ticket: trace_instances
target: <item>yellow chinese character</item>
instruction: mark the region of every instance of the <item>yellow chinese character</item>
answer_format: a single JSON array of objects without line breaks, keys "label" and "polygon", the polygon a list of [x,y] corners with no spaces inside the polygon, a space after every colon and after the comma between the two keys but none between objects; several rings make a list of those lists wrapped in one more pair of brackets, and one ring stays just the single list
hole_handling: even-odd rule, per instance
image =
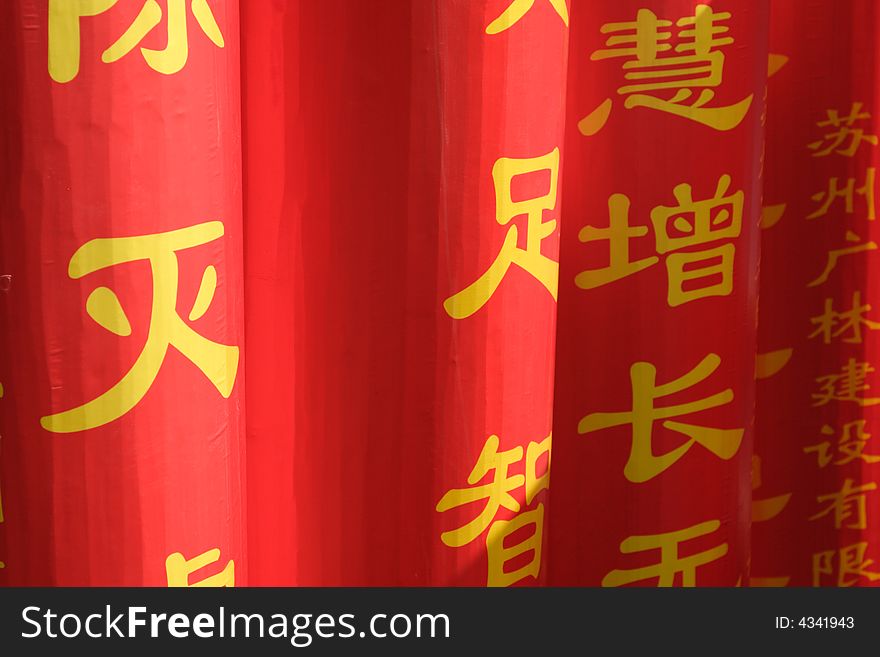
[{"label": "yellow chinese character", "polygon": [[[549,476],[552,435],[539,442],[530,442],[525,453],[525,474],[509,474],[510,466],[523,460],[523,448],[519,446],[499,453],[499,437],[493,434],[487,439],[479,458],[468,479],[471,488],[449,490],[438,503],[435,509],[441,513],[454,508],[485,500],[484,508],[474,519],[456,530],[444,532],[440,538],[449,547],[461,547],[471,542],[488,528],[486,543],[488,558],[488,574],[487,581],[489,586],[507,586],[528,576],[537,577],[540,569],[544,508],[540,502],[534,509],[521,511],[521,506],[512,493],[523,488],[526,506],[531,504],[539,492],[549,489]],[[531,552],[532,558],[522,566],[510,572],[505,572],[505,566],[509,561]],[[495,516],[502,507],[518,515],[509,520],[496,520]],[[512,546],[505,546],[505,540],[516,532],[520,542]],[[525,539],[519,530],[530,526],[534,530]],[[539,462],[547,456],[543,474],[539,474]],[[480,484],[490,474],[490,481]]]},{"label": "yellow chinese character", "polygon": [[[555,219],[543,222],[543,212],[555,210],[557,199],[557,185],[559,169],[559,148],[541,157],[519,159],[513,158],[500,158],[494,165],[492,174],[495,187],[496,209],[496,220],[502,226],[510,223],[515,218],[523,215],[527,216],[525,249],[518,247],[519,233],[516,224],[510,225],[500,252],[488,270],[473,283],[444,301],[445,311],[454,319],[462,319],[471,315],[484,306],[494,293],[512,265],[517,265],[532,276],[545,287],[555,300],[557,296],[558,276],[558,263],[541,253],[542,243],[556,231],[557,223]],[[545,171],[551,172],[549,190],[545,195],[524,200],[513,201],[511,186],[513,180],[518,176]]]},{"label": "yellow chinese character", "polygon": [[[69,265],[69,277],[76,279],[112,266],[144,260],[149,262],[152,275],[152,311],[148,334],[143,350],[132,367],[117,384],[97,398],[74,409],[42,418],[41,425],[48,431],[62,433],[83,431],[107,424],[125,415],[141,401],[153,384],[169,350],[172,346],[201,370],[224,398],[228,398],[235,383],[239,357],[239,347],[216,343],[195,332],[177,313],[178,293],[178,252],[210,243],[225,234],[222,222],[213,221],[174,231],[134,237],[95,239],[82,246],[73,256]],[[86,306],[88,314],[101,326],[119,336],[131,335],[131,327],[115,293],[107,287],[98,287],[89,295]],[[217,275],[214,267],[209,265],[204,272],[200,288],[189,316],[189,321],[197,321],[208,309],[216,291]]]},{"label": "yellow chinese character", "polygon": [[871,304],[861,304],[861,291],[853,292],[851,309],[834,312],[832,298],[826,298],[824,311],[822,315],[811,318],[811,323],[817,326],[816,330],[809,335],[809,339],[821,335],[825,344],[830,344],[833,338],[840,337],[845,333],[849,332],[849,336],[841,338],[844,343],[862,344],[862,325],[871,330],[880,329],[880,322],[868,320],[866,314],[873,309]]},{"label": "yellow chinese character", "polygon": [[822,586],[822,575],[834,576],[834,558],[838,556],[838,564],[837,587],[849,587],[857,584],[860,578],[864,577],[869,581],[875,581],[880,580],[880,572],[868,570],[873,563],[873,559],[864,559],[869,543],[859,542],[842,548],[838,550],[834,549],[813,554],[813,586]]},{"label": "yellow chinese character", "polygon": [[[696,6],[695,15],[677,20],[678,41],[673,54],[660,55],[672,51],[672,21],[659,19],[649,8],[639,9],[635,21],[604,24],[601,28],[602,34],[611,34],[605,44],[608,48],[595,51],[590,57],[594,61],[620,57],[631,58],[623,64],[624,78],[628,83],[617,90],[618,95],[626,96],[624,108],[644,107],[670,113],[721,131],[731,130],[739,125],[751,105],[753,94],[732,105],[712,107],[706,106],[716,96],[713,90],[722,84],[725,57],[719,48],[735,43],[731,36],[720,36],[729,32],[729,27],[719,24],[731,18],[730,12],[715,12],[707,3]],[[607,98],[597,109],[578,123],[581,134],[592,135],[602,128],[611,110],[612,100]],[[701,89],[699,96],[691,101],[695,89]]]},{"label": "yellow chinese character", "polygon": [[219,561],[221,553],[219,549],[212,549],[188,560],[179,552],[170,554],[166,560],[167,587],[234,587],[235,583],[234,572],[234,561],[230,560],[221,572],[204,578],[190,584],[189,576],[193,573],[208,565]]},{"label": "yellow chinese character", "polygon": [[[64,83],[71,81],[78,74],[80,61],[80,18],[94,16],[104,12],[116,4],[117,0],[49,0],[49,46],[48,67],[51,78],[57,82]],[[167,26],[167,46],[161,50],[139,48],[145,60],[153,70],[165,74],[175,74],[185,66],[188,56],[187,15],[187,0],[167,0],[168,13]],[[103,63],[112,63],[129,53],[162,21],[163,10],[156,0],[146,0],[135,20],[119,39],[102,53]],[[224,39],[207,0],[190,0],[192,13],[201,29],[216,46],[224,48]]]},{"label": "yellow chinese character", "polygon": [[[507,587],[527,577],[538,577],[540,570],[543,529],[544,505],[540,503],[534,509],[522,512],[510,520],[498,520],[491,524],[486,540],[488,559],[488,571],[487,586],[492,587]],[[511,548],[504,545],[505,540],[527,526],[533,528],[526,539],[521,538]],[[518,568],[509,572],[505,571],[506,563],[530,552],[532,557]]]},{"label": "yellow chinese character", "polygon": [[861,406],[871,406],[880,403],[880,398],[871,398],[859,397],[858,393],[869,389],[869,385],[865,381],[868,374],[876,371],[868,362],[857,362],[854,358],[850,358],[845,366],[841,366],[841,373],[822,376],[814,380],[821,385],[821,390],[811,395],[814,400],[813,407],[826,405],[833,400],[854,402]]},{"label": "yellow chinese character", "polygon": [[[656,400],[685,390],[708,378],[722,364],[718,354],[710,353],[690,372],[669,383],[656,385],[656,368],[649,362],[638,362],[632,365],[630,372],[632,391],[632,411],[591,413],[580,420],[577,431],[582,434],[627,424],[632,425],[632,445],[629,458],[624,469],[624,475],[630,481],[637,483],[645,482],[660,474],[684,456],[693,445],[698,443],[721,459],[728,460],[737,453],[743,437],[744,429],[718,429],[665,419],[693,414],[732,402],[734,395],[730,388],[697,401],[656,408]],[[690,439],[665,454],[655,455],[652,443],[653,424],[658,420],[664,420],[662,427],[686,435]]]},{"label": "yellow chinese character", "polygon": [[811,196],[812,201],[821,202],[819,207],[806,218],[813,219],[826,215],[834,201],[838,198],[844,199],[845,214],[853,214],[854,208],[854,192],[865,197],[867,204],[867,210],[868,220],[876,219],[874,194],[875,168],[867,167],[865,184],[858,188],[855,188],[856,179],[852,177],[848,178],[846,184],[841,188],[836,177],[830,178],[827,191],[821,191]]},{"label": "yellow chinese character", "polygon": [[827,506],[809,518],[809,520],[817,520],[833,513],[835,529],[841,529],[844,521],[855,514],[855,519],[845,528],[858,529],[866,529],[866,493],[877,488],[876,482],[871,482],[863,486],[855,487],[852,479],[847,478],[840,492],[817,496],[817,503],[829,502]]},{"label": "yellow chinese character", "polygon": [[[849,157],[854,157],[862,140],[876,146],[878,142],[878,136],[871,134],[866,134],[862,128],[853,128],[854,123],[858,120],[868,120],[872,116],[867,112],[861,112],[863,102],[853,102],[848,116],[840,117],[838,110],[834,109],[826,110],[827,120],[818,122],[816,126],[836,128],[836,131],[824,135],[822,139],[808,144],[808,149],[815,151],[812,157],[824,157],[829,155],[833,152]],[[840,148],[849,137],[849,144],[844,148]]]},{"label": "yellow chinese character", "polygon": [[[844,424],[840,435],[838,439],[837,450],[843,456],[834,462],[831,452],[832,443],[829,439],[820,443],[803,448],[804,454],[816,453],[819,467],[823,468],[832,463],[838,466],[842,466],[857,460],[861,460],[868,464],[880,462],[880,455],[869,454],[863,453],[871,436],[866,430],[866,420],[862,419]],[[834,428],[826,424],[821,429],[822,434],[830,437],[835,435]]]},{"label": "yellow chinese character", "polygon": [[683,542],[714,533],[720,526],[720,521],[712,520],[681,530],[657,535],[631,536],[623,540],[620,545],[621,554],[629,554],[651,550],[660,550],[660,563],[630,570],[612,570],[602,580],[602,587],[615,587],[655,578],[658,578],[658,587],[670,587],[674,585],[677,574],[681,573],[681,585],[685,587],[696,587],[696,572],[697,568],[717,560],[728,553],[728,543],[723,543],[706,551],[683,557],[679,555],[679,544]]},{"label": "yellow chinese character", "polygon": [[[486,33],[492,35],[505,31],[515,24],[533,7],[535,0],[512,0],[509,6],[494,20],[486,27]],[[566,0],[547,0],[566,26],[569,24],[569,15]]]},{"label": "yellow chinese character", "polygon": [[840,258],[845,256],[852,255],[863,252],[876,250],[878,247],[876,243],[872,241],[868,242],[860,242],[860,237],[851,231],[846,231],[846,241],[856,244],[853,246],[830,250],[828,253],[826,265],[822,273],[815,279],[806,285],[809,287],[815,287],[824,283],[828,280],[829,276],[836,266]]},{"label": "yellow chinese character", "polygon": [[[742,222],[743,196],[742,190],[726,196],[731,180],[727,174],[720,176],[713,198],[693,201],[692,186],[685,183],[677,185],[673,192],[677,202],[675,206],[657,206],[650,212],[655,234],[656,254],[665,255],[668,281],[667,302],[670,307],[675,307],[694,300],[714,296],[727,296],[732,292],[733,269],[735,246],[730,242],[714,248],[682,252],[678,250],[722,240],[732,240],[740,235]],[[575,278],[575,284],[582,289],[592,289],[631,275],[654,265],[660,260],[655,255],[632,262],[629,256],[629,239],[647,235],[647,227],[630,227],[628,218],[630,199],[623,194],[614,194],[609,199],[609,227],[600,229],[588,224],[579,231],[579,240],[584,243],[607,240],[609,244],[609,263],[607,267],[580,272]],[[711,285],[691,285],[693,281],[717,280]]]}]

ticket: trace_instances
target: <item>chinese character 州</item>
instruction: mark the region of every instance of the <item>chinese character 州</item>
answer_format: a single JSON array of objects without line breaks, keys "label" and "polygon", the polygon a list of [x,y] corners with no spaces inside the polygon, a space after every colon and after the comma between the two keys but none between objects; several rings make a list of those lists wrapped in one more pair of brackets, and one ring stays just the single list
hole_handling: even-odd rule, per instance
[{"label": "chinese character \u5dde", "polygon": [[[540,570],[544,511],[544,505],[539,503],[532,509],[523,510],[514,493],[523,489],[525,505],[531,505],[538,493],[549,488],[549,475],[551,440],[550,436],[540,442],[530,442],[525,452],[525,474],[509,474],[510,467],[523,461],[523,446],[518,446],[508,451],[499,451],[499,437],[494,435],[488,438],[474,468],[467,480],[470,488],[452,489],[443,496],[436,506],[438,512],[443,512],[473,503],[483,502],[484,506],[474,519],[457,529],[443,532],[440,539],[449,547],[461,547],[471,542],[488,529],[486,540],[488,560],[488,573],[487,582],[489,586],[508,586],[529,576],[537,578]],[[516,558],[529,553],[533,556],[524,565],[510,572],[505,570],[505,565]],[[503,508],[516,515],[508,520],[496,519],[496,514]],[[512,548],[505,545],[505,539],[517,533],[519,540]],[[538,475],[538,464],[543,456],[547,457],[544,473]],[[527,527],[532,529],[525,539],[519,530]],[[488,481],[481,483],[488,476]]]},{"label": "chinese character \u5dde", "polygon": [[[447,313],[455,319],[463,319],[475,313],[485,305],[495,292],[513,264],[518,266],[537,280],[556,300],[558,284],[558,263],[542,253],[542,243],[556,231],[557,219],[543,221],[543,212],[555,210],[557,200],[557,186],[559,170],[559,148],[545,155],[533,158],[500,158],[493,167],[492,174],[495,188],[496,208],[496,220],[501,226],[510,224],[513,219],[523,215],[527,216],[526,233],[526,249],[518,247],[519,231],[515,224],[510,225],[499,253],[488,269],[475,281],[464,289],[445,300],[444,307]],[[513,201],[511,186],[514,179],[518,176],[540,172],[548,169],[550,176],[550,184],[546,194],[524,200]]]},{"label": "chinese character \u5dde", "polygon": [[166,560],[167,587],[234,587],[235,580],[234,573],[234,561],[230,560],[221,572],[204,578],[190,584],[189,576],[207,565],[218,562],[222,552],[218,549],[212,549],[188,560],[179,552],[170,554]]},{"label": "chinese character \u5dde", "polygon": [[[720,356],[710,353],[688,373],[669,383],[656,385],[656,368],[649,362],[638,362],[632,365],[630,372],[632,391],[632,410],[623,412],[607,412],[593,413],[581,419],[577,430],[581,434],[628,424],[632,426],[632,442],[630,454],[624,470],[625,478],[635,483],[643,483],[662,473],[685,455],[693,445],[699,444],[721,459],[730,460],[739,449],[744,433],[744,429],[719,429],[667,419],[693,414],[730,403],[735,396],[730,388],[696,401],[657,408],[655,404],[656,400],[688,389],[708,378],[721,364]],[[690,439],[664,454],[655,455],[653,447],[653,426],[657,420],[663,420],[662,427],[685,436]]]},{"label": "chinese character \u5dde", "polygon": [[[134,364],[118,383],[98,397],[76,408],[42,418],[41,423],[46,430],[58,433],[78,432],[105,425],[125,415],[141,401],[153,384],[169,350],[172,346],[202,371],[224,398],[228,398],[235,383],[239,357],[239,347],[218,344],[197,333],[177,313],[179,265],[177,253],[215,241],[225,233],[222,222],[215,221],[167,232],[142,236],[91,240],[73,255],[69,265],[70,278],[77,279],[109,267],[144,260],[149,262],[152,275],[152,311],[147,339],[142,351]],[[131,335],[131,327],[115,293],[107,287],[98,287],[88,297],[86,308],[89,315],[104,328],[120,336]],[[199,291],[189,316],[190,321],[195,321],[203,316],[208,309],[216,291],[217,274],[214,266],[209,266],[204,273]]]},{"label": "chinese character \u5dde", "polygon": [[[70,82],[78,74],[80,62],[80,18],[99,15],[115,5],[118,0],[49,0],[49,42],[48,69],[52,79],[60,83]],[[167,0],[167,45],[163,50],[157,50],[141,47],[141,53],[150,68],[162,74],[173,74],[182,70],[188,58],[187,11],[187,1],[191,6],[191,11],[201,29],[216,46],[224,48],[224,39],[207,0]],[[129,53],[160,23],[163,17],[163,10],[156,0],[146,0],[134,21],[118,40],[107,48],[102,55],[103,63],[113,63]]]},{"label": "chinese character \u5dde", "polygon": [[836,199],[841,198],[844,202],[844,210],[846,214],[854,214],[854,193],[865,197],[867,208],[867,216],[870,221],[876,219],[874,187],[876,170],[872,167],[867,167],[865,183],[856,189],[856,179],[852,177],[848,178],[845,184],[841,187],[837,177],[830,177],[827,190],[818,192],[812,195],[811,199],[820,204],[818,208],[806,217],[812,219],[827,215]]},{"label": "chinese character \u5dde", "polygon": [[[620,57],[630,58],[623,64],[625,84],[617,90],[618,95],[625,96],[624,108],[644,107],[672,114],[721,131],[731,130],[741,123],[752,102],[752,94],[734,104],[725,106],[710,106],[717,88],[722,85],[725,56],[720,48],[734,43],[733,37],[724,36],[730,29],[721,23],[731,18],[730,12],[716,12],[707,3],[696,6],[695,15],[677,20],[679,43],[672,49],[672,21],[660,19],[648,8],[639,9],[635,21],[604,24],[601,28],[602,34],[610,34],[605,44],[608,48],[595,51],[590,57],[594,61]],[[599,131],[607,120],[613,103],[610,98],[577,124],[581,133],[589,136]],[[698,97],[693,98],[696,89],[701,89]]]},{"label": "chinese character \u5dde", "polygon": [[[486,33],[492,35],[500,33],[507,30],[518,22],[528,13],[535,3],[535,0],[510,0],[509,6],[495,19],[486,27]],[[569,25],[569,19],[568,8],[566,4],[566,0],[546,0],[559,16],[566,27]]]},{"label": "chinese character \u5dde", "polygon": [[658,580],[658,587],[670,587],[674,585],[677,573],[681,575],[681,585],[685,587],[696,587],[696,572],[699,567],[720,559],[729,552],[727,543],[722,543],[705,551],[686,556],[679,555],[679,547],[681,543],[711,534],[718,530],[722,524],[717,519],[695,525],[682,530],[655,535],[631,536],[623,540],[620,545],[621,554],[631,554],[651,550],[660,550],[660,562],[654,565],[646,566],[630,570],[612,570],[602,580],[602,587],[615,587],[655,578]]},{"label": "chinese character \u5dde", "polygon": [[[668,281],[667,304],[674,307],[702,298],[730,295],[733,287],[734,239],[741,235],[743,200],[743,190],[727,195],[731,178],[725,174],[720,177],[713,197],[694,202],[691,185],[684,183],[675,187],[674,194],[677,204],[673,206],[657,206],[651,212],[657,254],[665,255]],[[655,255],[634,261],[630,260],[629,239],[647,235],[647,227],[630,227],[628,216],[631,201],[623,194],[614,194],[609,200],[609,224],[606,229],[588,225],[579,231],[579,241],[586,243],[607,240],[609,245],[609,265],[603,268],[586,270],[575,276],[575,284],[582,289],[592,289],[621,279],[653,266],[660,260]],[[719,246],[692,251],[682,250],[723,240],[730,240]]]}]

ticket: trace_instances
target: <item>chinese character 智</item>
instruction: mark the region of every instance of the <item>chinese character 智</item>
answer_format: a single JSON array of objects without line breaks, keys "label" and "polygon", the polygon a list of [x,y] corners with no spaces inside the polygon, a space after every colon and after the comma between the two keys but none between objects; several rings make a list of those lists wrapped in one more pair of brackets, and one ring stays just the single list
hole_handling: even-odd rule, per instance
[{"label": "chinese character \u667a", "polygon": [[[76,408],[42,418],[41,423],[46,430],[57,433],[68,433],[88,430],[114,421],[126,414],[142,400],[153,384],[166,357],[169,347],[173,347],[200,369],[223,397],[229,397],[235,382],[239,358],[239,348],[214,342],[197,333],[177,313],[179,267],[178,252],[210,243],[224,235],[223,223],[215,221],[167,232],[133,237],[96,239],[84,244],[73,256],[68,267],[71,279],[79,279],[97,271],[121,264],[144,260],[149,261],[152,278],[152,309],[147,338],[142,351],[134,364],[121,380],[100,396]],[[114,292],[107,288],[99,287],[90,294],[86,307],[89,315],[104,328],[123,337],[132,333],[129,323]],[[210,265],[204,272],[201,285],[189,316],[190,321],[195,321],[206,313],[216,290],[216,270]]]},{"label": "chinese character \u667a", "polygon": [[[99,15],[115,5],[118,0],[49,0],[49,42],[48,69],[52,79],[60,83],[66,83],[75,78],[79,70],[80,58],[80,18]],[[224,39],[207,0],[167,0],[167,45],[162,51],[141,47],[141,52],[149,67],[162,74],[174,74],[183,69],[188,57],[187,14],[187,2],[191,4],[191,11],[201,29],[216,46],[224,48]],[[146,0],[132,24],[118,39],[103,52],[102,59],[103,63],[113,63],[132,51],[162,20],[163,10],[156,0]]]},{"label": "chinese character \u667a", "polygon": [[[672,21],[660,19],[648,8],[638,9],[635,21],[604,24],[601,28],[602,34],[611,34],[606,42],[608,48],[595,51],[590,58],[595,61],[620,57],[630,58],[623,64],[625,84],[617,90],[618,95],[625,96],[624,108],[644,107],[672,114],[721,131],[731,130],[740,124],[752,102],[752,94],[734,104],[725,106],[709,106],[715,95],[714,88],[721,86],[725,59],[721,48],[735,42],[727,35],[729,28],[720,24],[731,18],[730,12],[715,12],[707,3],[696,6],[695,15],[677,20],[679,43],[674,47],[675,55],[662,55],[672,50]],[[601,129],[610,114],[612,103],[610,98],[577,124],[581,133],[589,136]],[[699,96],[691,101],[695,89],[701,89]]]},{"label": "chinese character \u667a", "polygon": [[[455,319],[463,319],[475,313],[485,305],[496,291],[512,265],[517,265],[544,286],[555,300],[557,296],[559,263],[541,253],[542,243],[557,230],[557,219],[544,221],[543,212],[555,210],[557,200],[557,187],[559,171],[559,148],[555,149],[548,154],[532,158],[499,158],[493,167],[492,174],[495,189],[496,219],[501,226],[510,224],[513,219],[524,214],[527,218],[526,231],[526,249],[518,246],[519,232],[516,225],[510,225],[499,253],[487,270],[474,282],[445,300],[444,307],[447,313]],[[550,173],[549,189],[546,194],[523,200],[513,201],[511,186],[513,180],[518,176],[545,171]]]},{"label": "chinese character \u667a", "polygon": [[[656,368],[649,362],[637,362],[631,368],[632,410],[623,412],[599,412],[588,415],[579,422],[578,432],[582,434],[628,424],[633,428],[630,454],[624,469],[624,475],[630,482],[643,483],[659,475],[683,457],[695,444],[699,444],[721,459],[729,460],[737,453],[744,434],[744,429],[721,429],[675,421],[670,419],[722,406],[733,401],[734,395],[730,388],[695,401],[657,408],[654,404],[658,399],[684,391],[707,379],[721,364],[720,356],[710,353],[689,372],[673,381],[663,384],[656,384]],[[663,420],[662,427],[684,435],[690,440],[664,454],[656,455],[653,449],[653,429],[656,420]]]}]

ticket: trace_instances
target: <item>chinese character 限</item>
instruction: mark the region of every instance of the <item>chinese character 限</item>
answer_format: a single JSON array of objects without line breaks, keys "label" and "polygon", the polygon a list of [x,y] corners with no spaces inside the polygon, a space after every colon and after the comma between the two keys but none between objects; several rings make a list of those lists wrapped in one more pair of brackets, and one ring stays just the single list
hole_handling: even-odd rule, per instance
[{"label": "chinese character \u9650", "polygon": [[[49,40],[48,69],[52,79],[60,83],[70,82],[78,74],[80,63],[80,18],[96,16],[108,10],[116,4],[117,0],[49,0]],[[140,51],[149,67],[160,73],[173,74],[182,70],[188,58],[187,11],[187,1],[199,26],[208,38],[218,47],[224,48],[224,39],[207,0],[167,0],[167,46],[160,50],[141,47]],[[102,53],[103,63],[113,63],[130,52],[163,20],[163,10],[156,0],[147,0],[133,22],[119,38]]]},{"label": "chinese character \u9650", "polygon": [[[75,280],[109,267],[144,260],[149,261],[152,277],[152,310],[147,338],[142,351],[134,364],[121,380],[100,396],[76,408],[41,418],[43,429],[57,433],[69,433],[87,430],[110,423],[126,414],[142,400],[153,384],[169,350],[172,346],[202,371],[223,397],[228,399],[235,383],[239,358],[239,348],[213,342],[193,330],[177,313],[179,268],[178,252],[207,244],[223,236],[224,228],[221,222],[213,221],[173,231],[133,237],[95,239],[80,247],[72,257],[69,266],[69,276]],[[131,327],[115,293],[107,287],[97,287],[88,297],[86,309],[90,317],[107,330],[123,337],[131,335]],[[208,266],[204,272],[200,288],[189,315],[189,321],[196,321],[206,313],[216,292],[217,276],[214,266]]]},{"label": "chinese character \u9650", "polygon": [[868,570],[874,564],[874,560],[865,558],[868,547],[868,542],[860,542],[838,549],[834,549],[813,554],[813,586],[822,586],[822,575],[834,576],[835,570],[835,556],[837,560],[837,572],[836,585],[840,587],[849,587],[858,583],[859,579],[863,577],[872,582],[880,579],[880,572]]},{"label": "chinese character \u9650", "polygon": [[[744,429],[719,429],[667,419],[693,414],[730,403],[735,396],[730,388],[696,401],[657,408],[655,404],[656,400],[686,390],[708,378],[721,364],[720,356],[713,353],[708,355],[691,371],[675,380],[664,384],[656,384],[656,368],[649,362],[636,362],[630,369],[632,392],[632,410],[621,412],[601,412],[588,415],[579,421],[578,432],[582,434],[627,424],[632,426],[632,442],[630,454],[624,469],[625,478],[635,483],[643,483],[660,474],[684,456],[694,444],[699,444],[721,459],[730,460],[739,449],[744,433]],[[653,448],[653,426],[657,420],[663,420],[662,427],[686,436],[690,439],[664,454],[655,455]]]},{"label": "chinese character \u9650", "polygon": [[[624,108],[644,107],[666,112],[724,132],[739,125],[751,105],[753,94],[733,104],[725,106],[709,106],[722,82],[725,57],[720,48],[734,43],[733,37],[726,36],[730,29],[721,23],[731,18],[730,12],[716,12],[707,4],[699,4],[694,15],[677,20],[679,43],[672,49],[672,21],[660,19],[648,8],[639,9],[635,21],[603,24],[600,32],[610,35],[605,44],[608,48],[595,51],[590,57],[594,61],[622,57],[629,58],[623,65],[625,85],[616,90],[618,94],[625,97]],[[578,123],[581,133],[588,136],[597,133],[607,120],[613,102],[609,97],[593,112]],[[696,89],[701,93],[693,98]]]},{"label": "chinese character \u9650", "polygon": [[[486,540],[488,563],[487,585],[492,586],[508,586],[529,576],[537,578],[540,570],[544,512],[544,504],[538,503],[534,508],[525,510],[513,494],[522,490],[525,506],[531,505],[538,493],[549,488],[551,436],[539,442],[530,442],[525,451],[525,474],[510,474],[510,467],[523,461],[524,451],[521,445],[505,451],[499,451],[499,437],[494,434],[488,438],[474,467],[467,480],[470,488],[448,490],[435,507],[440,513],[473,503],[484,503],[483,508],[471,521],[458,528],[441,534],[443,543],[451,547],[461,547],[471,542],[488,529]],[[529,553],[533,556],[528,561],[513,571],[505,571],[505,565],[516,558]],[[515,515],[507,520],[495,518],[502,507]],[[515,534],[520,538],[514,546],[505,545],[506,539]],[[545,455],[547,459],[543,474],[539,474],[539,463]],[[525,538],[520,530],[528,527],[532,529]]]},{"label": "chinese character \u9650", "polygon": [[[517,265],[544,286],[555,300],[557,296],[559,263],[541,253],[542,243],[557,230],[557,219],[544,221],[543,212],[555,210],[557,200],[557,187],[559,168],[559,148],[545,155],[533,158],[499,158],[493,167],[492,174],[495,188],[496,210],[496,219],[499,225],[510,225],[499,253],[492,264],[476,281],[444,301],[444,308],[452,318],[461,319],[468,317],[483,307],[493,295],[506,275],[511,265]],[[550,173],[549,189],[544,195],[523,200],[513,200],[511,187],[514,179],[518,176],[542,172],[546,170]],[[510,222],[515,218],[523,215],[527,216],[525,249],[518,247],[519,233],[517,226]]]},{"label": "chinese character \u9650", "polygon": [[684,542],[714,533],[720,528],[720,520],[711,520],[682,530],[654,535],[641,535],[631,536],[623,540],[620,545],[621,554],[629,554],[651,550],[660,550],[660,562],[654,565],[646,566],[630,570],[612,570],[602,580],[602,587],[615,587],[656,578],[658,587],[670,587],[674,585],[677,574],[681,573],[681,587],[696,587],[696,569],[721,558],[728,553],[728,543],[723,543],[705,551],[686,556],[679,555],[679,545]]},{"label": "chinese character \u9650", "polygon": [[[492,35],[500,33],[505,31],[521,20],[532,8],[536,0],[510,0],[509,6],[496,18],[486,27],[486,33]],[[568,8],[566,4],[566,0],[546,0],[555,12],[558,14],[565,26],[568,26],[569,20]],[[539,0],[543,3],[545,0]]]},{"label": "chinese character \u9650", "polygon": [[[862,141],[865,141],[876,146],[878,142],[878,136],[871,134],[866,134],[863,128],[853,127],[856,121],[863,121],[871,118],[871,114],[862,111],[863,102],[853,102],[849,115],[842,117],[837,109],[826,109],[827,119],[816,123],[818,127],[829,127],[837,130],[824,135],[822,139],[808,144],[807,148],[813,151],[813,157],[824,157],[829,155],[833,152],[848,157],[854,157]],[[841,148],[848,137],[850,142],[845,147]]]},{"label": "chinese character \u9650", "polygon": [[210,564],[218,562],[222,553],[219,549],[211,549],[189,560],[178,552],[170,554],[166,560],[167,587],[234,587],[235,580],[234,573],[234,561],[230,559],[222,571],[191,583],[189,579],[190,575]]},{"label": "chinese character \u9650", "polygon": [[[673,191],[677,205],[655,207],[650,213],[654,229],[656,254],[665,255],[668,282],[667,302],[672,308],[701,298],[730,295],[732,291],[735,248],[733,240],[740,235],[744,197],[742,190],[728,195],[731,177],[725,174],[720,177],[713,197],[694,202],[691,184],[678,184]],[[575,278],[575,284],[582,289],[592,289],[624,278],[654,265],[660,260],[655,255],[632,262],[629,255],[629,239],[647,235],[647,227],[630,227],[628,217],[630,199],[622,194],[614,194],[609,200],[609,226],[603,229],[588,224],[579,231],[579,240],[584,243],[607,241],[609,245],[609,263],[607,267],[580,272]],[[723,240],[730,240],[719,246],[691,251],[682,250]]]}]

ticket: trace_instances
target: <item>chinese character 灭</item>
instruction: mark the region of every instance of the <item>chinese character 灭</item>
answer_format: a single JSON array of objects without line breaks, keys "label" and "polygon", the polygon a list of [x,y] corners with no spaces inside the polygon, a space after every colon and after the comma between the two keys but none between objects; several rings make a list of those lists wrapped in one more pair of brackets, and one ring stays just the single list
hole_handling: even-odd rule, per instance
[{"label": "chinese character \u706d", "polygon": [[[223,236],[224,228],[220,221],[212,221],[177,230],[149,235],[92,240],[78,249],[69,262],[69,276],[78,279],[109,267],[144,260],[149,261],[152,277],[152,310],[147,338],[142,351],[134,364],[118,383],[96,398],[76,408],[41,418],[41,424],[46,430],[57,433],[69,433],[87,430],[110,423],[126,414],[142,400],[153,384],[166,357],[169,347],[173,347],[201,370],[224,398],[229,398],[236,379],[240,348],[212,342],[194,330],[177,314],[179,265],[178,252],[207,244]],[[89,295],[86,306],[89,316],[106,329],[122,337],[131,335],[131,327],[115,293],[107,287],[98,287]],[[189,315],[189,321],[196,321],[206,313],[216,292],[217,276],[214,266],[208,266],[204,272],[200,288]]]}]

